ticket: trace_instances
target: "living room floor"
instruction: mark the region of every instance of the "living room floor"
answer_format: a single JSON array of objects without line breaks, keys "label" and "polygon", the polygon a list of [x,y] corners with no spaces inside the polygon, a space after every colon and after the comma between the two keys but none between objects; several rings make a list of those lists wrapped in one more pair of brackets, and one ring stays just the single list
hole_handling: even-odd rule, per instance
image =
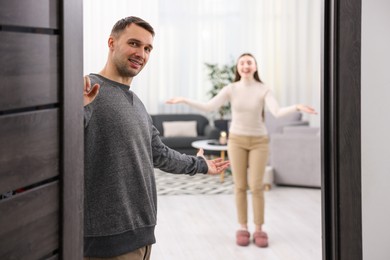
[{"label": "living room floor", "polygon": [[[157,241],[152,250],[152,260],[259,260],[322,260],[321,223],[321,193],[320,189],[273,186],[270,191],[265,192],[266,207],[265,212],[265,221],[264,230],[269,234],[269,248],[258,248],[252,243],[247,247],[240,247],[235,244],[235,232],[237,228],[233,194],[167,195],[158,195],[158,223],[156,229],[156,237]],[[249,227],[252,232],[254,227],[251,223],[252,218],[251,211],[251,196],[249,195]]]}]

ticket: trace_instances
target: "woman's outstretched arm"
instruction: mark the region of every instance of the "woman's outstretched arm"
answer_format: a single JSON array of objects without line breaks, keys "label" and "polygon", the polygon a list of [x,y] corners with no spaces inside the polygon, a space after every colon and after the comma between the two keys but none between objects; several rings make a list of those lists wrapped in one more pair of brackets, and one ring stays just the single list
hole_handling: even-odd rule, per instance
[{"label": "woman's outstretched arm", "polygon": [[165,102],[168,104],[180,104],[180,103],[188,105],[194,108],[205,112],[209,112],[214,111],[218,109],[228,101],[229,101],[230,97],[229,92],[230,94],[230,89],[229,85],[223,88],[217,95],[208,101],[206,102],[201,102],[182,97],[175,97],[170,99]]},{"label": "woman's outstretched arm", "polygon": [[279,106],[279,104],[273,95],[271,91],[268,91],[265,98],[266,105],[270,112],[276,117],[281,117],[291,113],[295,111],[305,112],[306,113],[313,114],[317,114],[316,110],[313,108],[309,106],[302,104],[298,104],[290,106],[282,107]]}]

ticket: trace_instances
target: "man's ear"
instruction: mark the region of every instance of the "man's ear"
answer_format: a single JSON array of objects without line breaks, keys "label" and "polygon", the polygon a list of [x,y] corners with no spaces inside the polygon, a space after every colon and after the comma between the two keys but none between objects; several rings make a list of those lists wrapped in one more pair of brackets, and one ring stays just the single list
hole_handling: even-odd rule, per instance
[{"label": "man's ear", "polygon": [[114,42],[115,40],[113,36],[110,36],[108,39],[108,46],[111,50],[114,46]]}]

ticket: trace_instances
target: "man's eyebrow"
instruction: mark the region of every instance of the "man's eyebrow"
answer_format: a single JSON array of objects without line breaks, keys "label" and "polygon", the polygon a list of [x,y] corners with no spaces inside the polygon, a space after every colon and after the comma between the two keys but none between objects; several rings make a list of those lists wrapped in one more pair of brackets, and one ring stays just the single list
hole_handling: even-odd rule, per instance
[{"label": "man's eyebrow", "polygon": [[153,49],[153,46],[150,44],[145,44],[141,41],[137,39],[133,38],[131,38],[127,41],[130,41],[135,42],[142,45],[146,45],[150,48]]}]

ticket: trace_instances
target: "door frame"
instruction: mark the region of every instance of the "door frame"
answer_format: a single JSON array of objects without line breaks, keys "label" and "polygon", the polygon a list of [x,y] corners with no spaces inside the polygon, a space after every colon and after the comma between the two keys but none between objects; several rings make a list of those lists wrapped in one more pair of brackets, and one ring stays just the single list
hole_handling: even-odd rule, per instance
[{"label": "door frame", "polygon": [[[322,134],[321,138],[322,198],[322,213],[323,259],[344,259],[362,260],[361,174],[361,101],[360,97],[361,93],[361,0],[323,0],[322,12],[323,30],[322,50],[321,125]],[[63,205],[62,218],[62,259],[82,259],[83,235],[83,137],[82,120],[83,116],[82,103],[82,80],[83,66],[82,1],[74,0],[62,1],[63,15],[63,43],[62,48],[63,90],[62,97],[63,101],[62,126],[63,137],[62,150],[62,201]]]},{"label": "door frame", "polygon": [[362,225],[361,202],[361,94],[361,0],[323,0],[323,22],[322,61],[322,110],[321,120],[322,136],[321,140],[322,148],[322,221],[323,249],[323,260],[331,259],[336,260],[341,259],[362,260]]},{"label": "door frame", "polygon": [[82,1],[76,0],[60,0],[62,10],[61,37],[61,52],[62,54],[60,67],[62,71],[61,85],[62,91],[60,98],[62,104],[61,111],[61,133],[62,138],[61,145],[61,190],[60,201],[61,205],[60,252],[61,259],[83,259],[83,218],[84,178],[84,157],[83,96],[83,6]]}]

